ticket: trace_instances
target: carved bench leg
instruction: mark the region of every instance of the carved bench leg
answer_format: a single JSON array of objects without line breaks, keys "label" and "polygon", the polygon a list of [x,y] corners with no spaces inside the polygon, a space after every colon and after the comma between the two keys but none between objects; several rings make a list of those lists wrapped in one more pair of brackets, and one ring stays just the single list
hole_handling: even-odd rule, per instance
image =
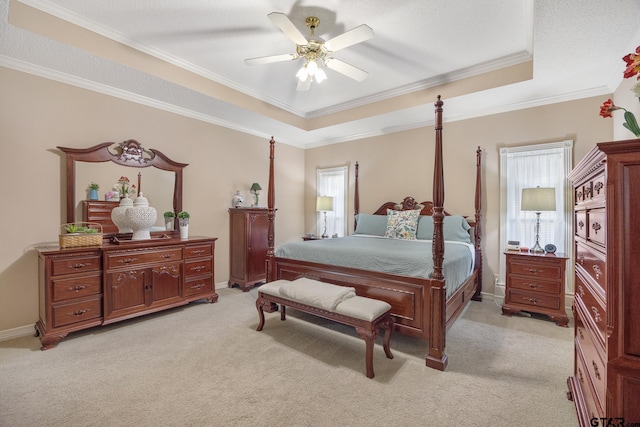
[{"label": "carved bench leg", "polygon": [[365,359],[366,369],[366,376],[369,378],[374,378],[373,360],[373,356],[374,344],[378,334],[377,330],[366,330],[362,328],[356,327],[356,331],[359,336],[365,341],[366,349]]},{"label": "carved bench leg", "polygon": [[383,347],[387,358],[393,359],[393,355],[390,349],[390,339],[394,324],[393,320],[391,316],[387,316],[387,318],[382,326],[386,328],[383,343]]},{"label": "carved bench leg", "polygon": [[266,302],[265,303],[262,299],[258,298],[256,301],[256,307],[258,311],[259,317],[259,324],[256,330],[260,332],[263,328],[265,322],[265,318],[263,310],[263,306]]}]

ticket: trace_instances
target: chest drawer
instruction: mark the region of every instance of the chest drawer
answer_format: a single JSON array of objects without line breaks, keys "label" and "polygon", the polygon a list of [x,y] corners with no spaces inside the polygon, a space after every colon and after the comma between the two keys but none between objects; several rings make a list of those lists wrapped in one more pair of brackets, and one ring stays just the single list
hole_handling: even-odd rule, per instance
[{"label": "chest drawer", "polygon": [[52,281],[53,285],[53,301],[58,302],[101,293],[101,272],[97,271],[88,275],[78,277],[58,279],[54,278]]},{"label": "chest drawer", "polygon": [[604,291],[606,283],[606,263],[604,254],[586,245],[576,241],[576,269],[578,269],[591,278],[600,288],[600,292],[604,295]]},{"label": "chest drawer", "polygon": [[507,298],[508,298],[509,303],[533,307],[539,307],[554,310],[559,310],[561,307],[561,302],[559,297],[548,294],[546,294],[531,292],[515,289],[509,289]]},{"label": "chest drawer", "polygon": [[212,263],[211,259],[202,259],[204,260],[186,261],[185,264],[185,276],[193,276],[197,275],[210,274],[212,270]]},{"label": "chest drawer", "polygon": [[587,284],[577,269],[575,277],[575,302],[576,306],[581,306],[580,309],[583,313],[583,323],[592,330],[594,331],[595,338],[603,348],[605,346],[606,328],[606,310],[601,298],[595,294],[593,289]]},{"label": "chest drawer", "polygon": [[97,271],[101,269],[101,258],[97,254],[96,256],[92,256],[64,259],[58,259],[52,260],[52,275],[56,276],[88,271]]},{"label": "chest drawer", "polygon": [[[561,279],[562,268],[559,262],[547,262],[543,263],[529,262],[524,262],[517,259],[510,259],[507,272],[514,275],[520,275],[533,278],[550,279]],[[561,261],[564,262],[563,258]]]},{"label": "chest drawer", "polygon": [[587,235],[587,239],[591,241],[599,244],[606,247],[606,213],[604,209],[593,209],[588,212],[587,216],[588,222]]},{"label": "chest drawer", "polygon": [[182,260],[182,248],[171,248],[169,249],[161,249],[150,251],[138,252],[134,251],[122,253],[111,253],[107,254],[107,262],[106,269],[119,268],[151,263],[175,261]]},{"label": "chest drawer", "polygon": [[585,371],[588,375],[596,395],[598,401],[603,402],[606,395],[606,386],[605,369],[601,354],[605,350],[594,339],[592,332],[583,322],[584,314],[579,306],[577,307],[575,320],[576,330],[576,349],[581,355],[584,361]]},{"label": "chest drawer", "polygon": [[557,295],[560,293],[560,281],[551,281],[541,280],[535,277],[531,278],[525,278],[513,276],[510,280],[510,284],[511,288],[516,289],[532,292],[538,293],[539,292]]},{"label": "chest drawer", "polygon": [[185,247],[184,254],[185,259],[192,258],[210,256],[213,254],[213,249],[211,244],[207,244],[203,245],[190,245]]},{"label": "chest drawer", "polygon": [[53,307],[53,319],[54,327],[59,327],[92,319],[101,317],[102,313],[102,300],[98,296],[98,298],[66,305]]},{"label": "chest drawer", "polygon": [[587,215],[585,210],[580,210],[575,212],[575,233],[576,235],[585,239],[587,238]]}]

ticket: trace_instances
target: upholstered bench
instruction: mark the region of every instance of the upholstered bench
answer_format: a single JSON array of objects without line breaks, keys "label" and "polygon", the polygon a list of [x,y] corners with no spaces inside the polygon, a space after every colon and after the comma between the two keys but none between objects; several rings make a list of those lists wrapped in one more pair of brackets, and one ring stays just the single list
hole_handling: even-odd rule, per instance
[{"label": "upholstered bench", "polygon": [[340,323],[355,327],[357,334],[366,342],[366,375],[370,378],[374,378],[373,363],[373,349],[380,327],[385,329],[383,347],[387,358],[393,359],[389,346],[393,325],[393,320],[390,314],[391,305],[386,302],[355,295],[355,289],[331,284],[306,278],[300,278],[292,281],[280,280],[266,283],[258,288],[258,296],[256,304],[260,320],[256,331],[262,331],[265,322],[264,309],[271,311],[272,304],[280,304],[281,320],[286,320],[286,307],[289,306],[298,310]]}]

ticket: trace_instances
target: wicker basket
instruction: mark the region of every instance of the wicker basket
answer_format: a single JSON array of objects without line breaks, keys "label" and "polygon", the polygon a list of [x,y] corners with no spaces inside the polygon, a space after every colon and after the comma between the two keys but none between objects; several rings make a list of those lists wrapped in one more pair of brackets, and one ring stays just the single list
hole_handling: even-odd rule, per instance
[{"label": "wicker basket", "polygon": [[[59,244],[61,248],[93,246],[98,246],[102,245],[103,239],[103,232],[102,225],[98,223],[84,222],[76,222],[74,223],[69,223],[61,225],[61,233],[59,236]],[[98,232],[89,234],[87,233],[73,233],[71,234],[67,233],[65,227],[69,225],[81,226],[99,230]]]}]

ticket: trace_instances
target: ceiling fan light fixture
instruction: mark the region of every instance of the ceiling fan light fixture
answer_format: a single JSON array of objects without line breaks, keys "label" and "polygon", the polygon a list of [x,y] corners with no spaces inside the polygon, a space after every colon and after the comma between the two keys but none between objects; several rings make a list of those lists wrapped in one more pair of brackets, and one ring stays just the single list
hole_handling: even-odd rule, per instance
[{"label": "ceiling fan light fixture", "polygon": [[315,79],[317,83],[320,83],[324,81],[327,77],[325,71],[320,68],[319,67],[315,74]]},{"label": "ceiling fan light fixture", "polygon": [[296,77],[301,81],[306,81],[309,76],[309,73],[305,63],[305,65],[300,68],[296,74]]},{"label": "ceiling fan light fixture", "polygon": [[315,60],[312,59],[307,61],[306,67],[309,75],[314,76],[318,70],[318,66]]}]

